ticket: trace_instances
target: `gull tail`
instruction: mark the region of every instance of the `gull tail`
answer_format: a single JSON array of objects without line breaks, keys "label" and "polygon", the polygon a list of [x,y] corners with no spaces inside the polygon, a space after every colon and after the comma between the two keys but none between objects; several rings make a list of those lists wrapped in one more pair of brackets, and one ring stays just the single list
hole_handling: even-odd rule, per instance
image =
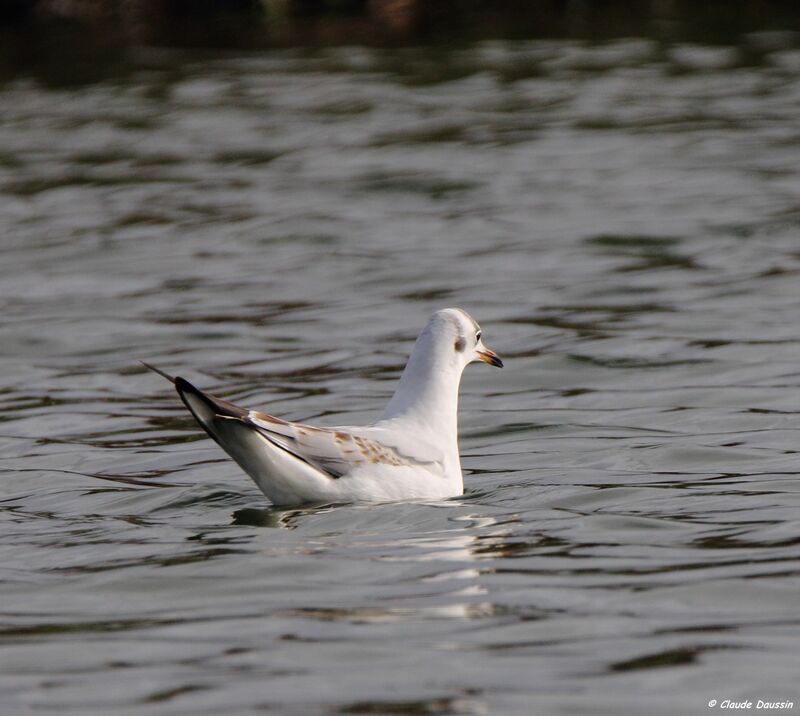
[{"label": "gull tail", "polygon": [[207,434],[247,473],[253,478],[262,490],[264,481],[269,479],[269,465],[264,463],[266,441],[247,421],[249,411],[234,404],[203,392],[182,377],[176,377],[174,385],[179,396],[184,404]]},{"label": "gull tail", "polygon": [[263,434],[249,421],[249,411],[239,406],[206,393],[202,391],[180,376],[174,377],[145,363],[146,366],[173,383],[181,400],[207,434],[255,481],[258,486],[275,504],[290,505],[317,500],[320,486],[329,488],[330,478]]},{"label": "gull tail", "polygon": [[235,419],[240,422],[248,417],[248,411],[234,404],[202,392],[188,381],[181,377],[175,377],[148,363],[140,360],[141,365],[156,373],[174,385],[182,401],[204,430],[220,445],[227,449],[220,439],[220,423],[226,420]]},{"label": "gull tail", "polygon": [[175,387],[182,401],[205,431],[256,483],[261,490],[275,503],[289,505],[307,501],[307,497],[301,496],[303,482],[311,487],[314,482],[324,481],[319,471],[303,463],[296,457],[262,435],[249,421],[249,411],[229,402],[203,392],[181,377],[175,377]]}]

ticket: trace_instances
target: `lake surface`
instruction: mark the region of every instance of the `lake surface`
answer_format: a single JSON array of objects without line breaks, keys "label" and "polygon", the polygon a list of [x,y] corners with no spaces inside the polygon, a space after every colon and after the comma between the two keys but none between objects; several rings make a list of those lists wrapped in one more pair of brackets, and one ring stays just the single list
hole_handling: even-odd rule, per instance
[{"label": "lake surface", "polygon": [[[117,79],[61,89],[22,78],[0,87],[0,463],[1,549],[0,702],[3,713],[120,714],[706,714],[709,700],[800,701],[800,99],[800,52],[791,36],[761,33],[732,48],[658,44],[650,41],[487,43],[452,51],[347,48],[207,58],[148,52]],[[474,315],[507,368],[469,367],[461,391],[461,444],[465,497],[440,503],[274,510],[246,476],[198,429],[168,385],[136,363],[144,358],[226,398],[288,418],[330,424],[367,423],[386,403],[417,333],[433,310],[460,305]]]}]

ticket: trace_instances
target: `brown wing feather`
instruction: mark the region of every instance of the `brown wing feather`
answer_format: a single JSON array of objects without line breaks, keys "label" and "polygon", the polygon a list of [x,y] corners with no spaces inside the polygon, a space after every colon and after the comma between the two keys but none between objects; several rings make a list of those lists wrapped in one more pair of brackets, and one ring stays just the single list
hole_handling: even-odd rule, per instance
[{"label": "brown wing feather", "polygon": [[415,462],[399,454],[395,449],[368,438],[357,435],[343,429],[320,428],[299,423],[292,423],[252,410],[249,415],[249,422],[268,439],[276,443],[334,477],[341,477],[355,468],[370,465],[415,466]]}]

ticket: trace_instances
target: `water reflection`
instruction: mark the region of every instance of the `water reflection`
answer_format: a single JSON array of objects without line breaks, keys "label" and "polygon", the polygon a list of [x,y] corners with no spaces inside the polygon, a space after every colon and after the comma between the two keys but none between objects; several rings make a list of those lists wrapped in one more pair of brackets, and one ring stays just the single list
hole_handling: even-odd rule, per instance
[{"label": "water reflection", "polygon": [[322,513],[335,509],[336,505],[324,505],[317,507],[312,506],[301,509],[257,508],[245,508],[237,510],[233,513],[232,524],[244,526],[291,529],[296,529],[298,521],[304,516]]}]

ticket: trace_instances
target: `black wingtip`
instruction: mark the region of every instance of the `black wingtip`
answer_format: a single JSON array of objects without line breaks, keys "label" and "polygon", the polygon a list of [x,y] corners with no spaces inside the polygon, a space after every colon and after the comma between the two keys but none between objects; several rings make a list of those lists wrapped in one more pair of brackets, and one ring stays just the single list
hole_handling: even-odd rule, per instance
[{"label": "black wingtip", "polygon": [[213,413],[219,417],[228,417],[243,418],[247,416],[249,411],[234,404],[224,400],[203,392],[188,381],[179,376],[174,379],[174,383],[176,390],[183,401],[191,412],[195,412],[187,401],[185,394],[192,395],[204,404]]},{"label": "black wingtip", "polygon": [[142,360],[138,361],[145,367],[150,370],[156,373],[167,380],[173,384],[176,384],[176,378],[172,376],[158,368]]},{"label": "black wingtip", "polygon": [[187,398],[187,395],[195,397],[213,413],[217,413],[217,409],[212,401],[211,397],[206,395],[187,380],[177,375],[174,381],[175,388],[178,394],[186,406],[195,416],[202,425],[202,421],[190,404]]},{"label": "black wingtip", "polygon": [[176,388],[179,392],[185,392],[201,393],[195,386],[185,379],[179,376],[173,379],[173,381]]}]

